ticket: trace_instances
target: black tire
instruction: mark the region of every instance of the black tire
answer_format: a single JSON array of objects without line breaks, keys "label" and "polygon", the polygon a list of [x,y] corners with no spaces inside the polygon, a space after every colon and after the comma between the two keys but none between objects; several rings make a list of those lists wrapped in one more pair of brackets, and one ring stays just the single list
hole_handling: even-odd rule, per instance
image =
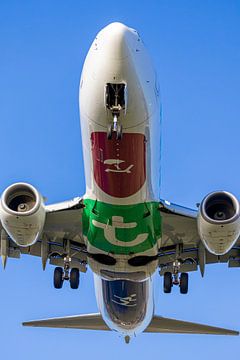
[{"label": "black tire", "polygon": [[188,273],[181,273],[180,280],[180,293],[183,294],[187,294],[188,292]]},{"label": "black tire", "polygon": [[108,124],[107,129],[107,139],[110,140],[112,139],[113,127],[113,125],[112,124]]},{"label": "black tire", "polygon": [[54,271],[54,286],[56,289],[60,289],[62,288],[64,279],[63,278],[63,269],[60,267],[56,267]]},{"label": "black tire", "polygon": [[172,287],[172,276],[171,272],[165,272],[164,275],[164,284],[163,289],[164,287],[164,293],[171,293]]},{"label": "black tire", "polygon": [[72,268],[70,274],[70,287],[73,289],[78,289],[79,285],[79,269],[75,268]]},{"label": "black tire", "polygon": [[123,135],[122,132],[122,125],[117,125],[117,131],[116,138],[117,140],[121,140]]}]

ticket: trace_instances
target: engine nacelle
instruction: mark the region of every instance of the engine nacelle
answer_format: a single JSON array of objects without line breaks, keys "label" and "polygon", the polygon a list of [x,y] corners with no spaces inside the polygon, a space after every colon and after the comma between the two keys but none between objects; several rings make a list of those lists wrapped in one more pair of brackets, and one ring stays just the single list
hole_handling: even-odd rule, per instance
[{"label": "engine nacelle", "polygon": [[238,199],[235,196],[228,192],[222,191],[217,191],[209,194],[204,198],[200,206],[198,217],[198,230],[201,240],[208,251],[216,255],[224,255],[231,249],[237,240],[240,234],[240,208]]},{"label": "engine nacelle", "polygon": [[17,245],[25,247],[33,245],[38,239],[41,234],[45,221],[45,210],[42,196],[32,185],[25,183],[15,183],[7,188],[3,193],[0,202],[0,218],[3,227],[10,237]]}]

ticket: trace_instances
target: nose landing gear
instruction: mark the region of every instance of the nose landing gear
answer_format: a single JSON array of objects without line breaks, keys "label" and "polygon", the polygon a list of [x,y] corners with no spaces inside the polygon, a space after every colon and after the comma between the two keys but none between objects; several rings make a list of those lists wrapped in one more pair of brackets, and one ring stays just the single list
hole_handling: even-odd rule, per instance
[{"label": "nose landing gear", "polygon": [[112,139],[112,136],[113,132],[116,132],[116,138],[117,140],[121,140],[123,135],[122,132],[122,125],[117,123],[117,120],[115,120],[114,119],[113,124],[108,124],[107,131],[107,139],[110,140]]},{"label": "nose landing gear", "polygon": [[122,132],[122,124],[119,123],[119,119],[120,115],[123,110],[126,111],[126,85],[122,83],[118,84],[107,83],[105,91],[105,96],[106,108],[110,110],[112,114],[113,118],[112,123],[108,124],[107,129],[107,139],[111,140],[113,132],[117,133],[116,134],[116,138],[117,140],[121,140],[123,135]]}]

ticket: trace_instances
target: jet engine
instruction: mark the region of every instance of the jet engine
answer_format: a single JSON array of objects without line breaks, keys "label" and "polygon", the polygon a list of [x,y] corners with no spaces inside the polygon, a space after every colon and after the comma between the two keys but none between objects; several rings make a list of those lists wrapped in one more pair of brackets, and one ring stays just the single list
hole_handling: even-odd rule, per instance
[{"label": "jet engine", "polygon": [[12,240],[19,246],[25,247],[33,245],[38,239],[41,234],[45,221],[45,210],[42,196],[32,185],[25,183],[15,183],[7,188],[3,193],[0,202],[0,218],[3,227]]},{"label": "jet engine", "polygon": [[209,194],[204,198],[200,206],[198,217],[198,229],[199,235],[204,245],[209,252],[216,255],[224,255],[231,249],[236,242],[240,234],[240,208],[238,199],[231,193],[224,191],[217,191]]}]

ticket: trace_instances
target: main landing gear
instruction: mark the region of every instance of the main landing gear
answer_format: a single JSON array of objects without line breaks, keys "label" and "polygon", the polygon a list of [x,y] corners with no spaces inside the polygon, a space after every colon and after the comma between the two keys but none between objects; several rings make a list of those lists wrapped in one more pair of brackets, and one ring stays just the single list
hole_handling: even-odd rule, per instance
[{"label": "main landing gear", "polygon": [[181,270],[181,266],[183,262],[181,258],[182,249],[182,245],[178,244],[176,247],[176,257],[172,264],[172,267],[170,268],[171,272],[167,270],[164,274],[163,289],[165,294],[166,293],[171,293],[171,292],[173,285],[175,285],[179,286],[181,295],[182,294],[187,294],[188,292],[188,273],[181,272],[183,273],[180,274]]},{"label": "main landing gear", "polygon": [[173,285],[179,285],[181,295],[182,294],[187,294],[188,292],[188,273],[181,273],[180,277],[176,280],[175,276],[170,272],[166,272],[165,274],[164,272],[164,280],[163,285],[164,289],[164,293],[171,293],[171,292]]},{"label": "main landing gear", "polygon": [[179,260],[175,260],[173,263],[173,273],[169,272],[165,272],[164,275],[163,287],[164,293],[171,293],[172,287],[174,285],[178,285],[180,289],[180,293],[183,294],[187,294],[188,292],[188,273],[181,273],[180,277],[179,274],[181,264]]},{"label": "main landing gear", "polygon": [[60,267],[56,267],[54,271],[54,280],[53,278],[54,287],[57,289],[61,289],[63,285],[64,280],[66,280],[70,282],[70,287],[73,289],[78,289],[79,285],[80,274],[78,268],[74,268],[70,269],[69,262],[70,261],[65,261],[64,264],[64,268]]}]

